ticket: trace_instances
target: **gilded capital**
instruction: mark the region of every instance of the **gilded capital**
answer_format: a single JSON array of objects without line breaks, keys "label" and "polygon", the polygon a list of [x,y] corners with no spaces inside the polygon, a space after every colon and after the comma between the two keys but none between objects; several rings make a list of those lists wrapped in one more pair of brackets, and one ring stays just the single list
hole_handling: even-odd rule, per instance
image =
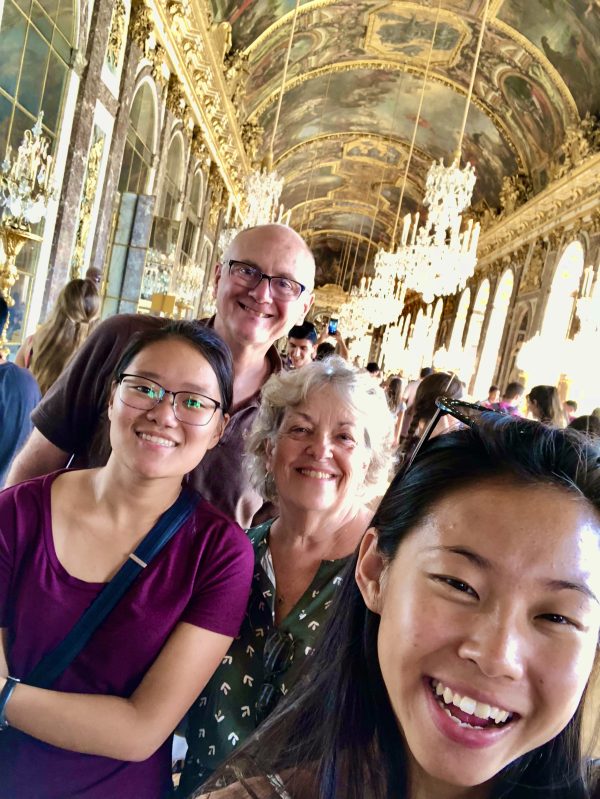
[{"label": "gilded capital", "polygon": [[166,101],[166,108],[176,117],[183,120],[187,108],[187,104],[181,82],[176,75],[172,74],[169,79]]},{"label": "gilded capital", "polygon": [[143,0],[132,0],[129,27],[129,33],[131,38],[146,55],[147,46],[147,42],[154,29],[151,12]]}]

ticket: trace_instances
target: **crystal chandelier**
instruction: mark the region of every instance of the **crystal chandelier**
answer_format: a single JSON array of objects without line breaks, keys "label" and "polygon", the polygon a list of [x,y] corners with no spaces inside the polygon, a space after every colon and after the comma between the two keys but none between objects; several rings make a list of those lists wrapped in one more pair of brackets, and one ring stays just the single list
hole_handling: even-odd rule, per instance
[{"label": "crystal chandelier", "polygon": [[14,160],[11,156],[11,147],[7,149],[6,155],[0,166],[0,220],[3,224],[15,228],[28,230],[30,225],[38,224],[45,215],[52,190],[49,184],[50,180],[52,157],[48,155],[49,141],[43,134],[42,123],[44,112],[40,112],[37,121],[31,130],[26,130]]},{"label": "crystal chandelier", "polygon": [[401,240],[397,253],[400,268],[404,268],[408,285],[422,295],[424,301],[429,304],[435,297],[453,293],[463,288],[468,278],[473,275],[477,260],[476,256],[480,225],[470,221],[462,231],[462,214],[471,201],[475,180],[474,168],[468,163],[462,170],[460,166],[460,156],[489,7],[489,0],[486,0],[455,157],[447,168],[442,160],[432,164],[427,176],[424,203],[428,208],[427,221],[419,228],[420,213],[405,216]]},{"label": "crystal chandelier", "polygon": [[361,279],[360,294],[361,316],[378,326],[386,325],[396,321],[402,311],[405,291],[403,282],[397,280],[397,264],[395,255],[381,248],[377,251],[374,261],[374,277]]},{"label": "crystal chandelier", "polygon": [[420,213],[405,216],[400,245],[397,252],[399,267],[406,276],[408,286],[422,295],[425,302],[430,303],[434,297],[452,294],[464,287],[468,278],[473,275],[477,259],[477,246],[479,234],[479,224],[470,220],[462,231],[462,213],[470,202],[475,182],[474,168],[468,163],[463,170],[456,159],[448,168],[441,161],[432,165],[427,176],[424,203],[429,208],[426,223],[419,228]]}]

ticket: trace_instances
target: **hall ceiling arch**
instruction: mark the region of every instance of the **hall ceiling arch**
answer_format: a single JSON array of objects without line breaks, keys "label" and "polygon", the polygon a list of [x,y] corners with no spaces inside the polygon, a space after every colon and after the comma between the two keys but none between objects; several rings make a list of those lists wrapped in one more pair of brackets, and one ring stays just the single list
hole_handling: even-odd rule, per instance
[{"label": "hall ceiling arch", "polygon": [[[437,9],[437,0],[306,0],[300,3],[275,149],[276,167],[285,180],[283,201],[290,203],[296,213],[301,199],[359,201],[365,187],[376,182],[377,159],[351,158],[339,142],[364,139],[364,150],[375,138],[410,141]],[[503,178],[519,171],[530,181],[534,193],[545,189],[552,162],[565,142],[566,131],[587,113],[600,113],[600,7],[596,0],[491,0],[463,150],[463,160],[473,162],[477,176],[474,200],[497,209]],[[453,155],[485,0],[441,0],[440,20],[420,124],[402,214],[421,201],[425,173],[432,160]],[[295,0],[212,0],[216,21],[227,20],[232,26],[233,47],[247,54],[249,71],[244,112],[265,129],[265,143],[270,139]],[[320,169],[318,189],[303,186]],[[384,176],[384,183],[397,184],[393,168]],[[310,225],[328,222],[311,211]],[[371,213],[387,214],[371,202]],[[389,206],[396,196],[389,185]],[[330,141],[339,136],[337,148]]]}]

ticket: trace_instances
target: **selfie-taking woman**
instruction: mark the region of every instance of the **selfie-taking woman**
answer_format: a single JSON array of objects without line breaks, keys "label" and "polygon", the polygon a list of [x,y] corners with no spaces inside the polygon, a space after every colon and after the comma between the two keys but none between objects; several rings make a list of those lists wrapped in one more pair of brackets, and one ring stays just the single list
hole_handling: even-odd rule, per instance
[{"label": "selfie-taking woman", "polygon": [[[430,439],[404,473],[397,476],[384,497],[354,559],[355,580],[346,580],[309,672],[259,731],[216,777],[232,783],[229,788],[211,790],[217,779],[203,790],[212,799],[457,799],[585,799],[591,787],[585,754],[581,749],[581,726],[585,695],[597,660],[600,623],[600,449],[577,434],[505,416]],[[454,414],[462,403],[446,402]]]},{"label": "selfie-taking woman", "polygon": [[365,505],[381,475],[387,476],[393,422],[383,392],[368,374],[360,373],[341,358],[333,357],[297,370],[272,376],[263,389],[260,409],[247,443],[249,473],[265,499],[277,501],[278,517],[248,531],[255,553],[255,569],[250,600],[240,635],[189,715],[187,736],[189,748],[180,786],[183,795],[200,784],[255,729],[293,685],[328,617],[333,600],[342,583],[342,575],[373,514]]},{"label": "selfie-taking woman", "polygon": [[[5,799],[108,799],[162,799],[170,789],[170,742],[172,731],[217,667],[239,629],[247,601],[253,562],[251,547],[241,529],[182,483],[184,477],[218,441],[224,428],[232,396],[232,360],[228,348],[214,332],[193,323],[179,322],[132,340],[116,369],[109,402],[111,455],[106,466],[96,469],[58,472],[11,487],[0,494],[0,623],[3,641],[0,651],[0,798]],[[79,619],[76,649],[62,659],[55,678],[44,688],[56,666],[49,666],[48,654],[60,645]],[[89,619],[121,585],[125,592],[99,625]],[[152,558],[149,537],[156,535],[157,524],[166,543]]]}]

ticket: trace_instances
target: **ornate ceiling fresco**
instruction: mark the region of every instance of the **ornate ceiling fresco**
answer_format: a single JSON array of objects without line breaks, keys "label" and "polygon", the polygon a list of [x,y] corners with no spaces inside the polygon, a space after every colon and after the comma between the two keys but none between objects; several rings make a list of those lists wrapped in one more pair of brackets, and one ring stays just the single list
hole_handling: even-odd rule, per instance
[{"label": "ornate ceiling fresco", "polygon": [[[403,2],[399,0],[302,0],[298,14],[281,113],[274,144],[275,164],[286,180],[282,201],[292,211],[291,224],[307,235],[320,260],[319,279],[333,281],[349,235],[360,247],[358,261],[363,263],[369,243],[386,246],[390,243],[439,2]],[[600,114],[600,5],[598,0],[492,0],[461,155],[475,166],[477,178],[473,203],[494,209],[499,206],[503,178],[520,173],[536,193],[547,185],[552,163],[565,140],[565,131],[588,113]],[[418,131],[402,206],[402,215],[420,207],[427,169],[434,159],[452,160],[457,142],[485,0],[441,0],[440,14]],[[234,48],[247,53],[249,74],[245,102],[246,118],[265,129],[265,146],[271,138],[295,0],[213,0],[214,18],[231,23]]]}]

